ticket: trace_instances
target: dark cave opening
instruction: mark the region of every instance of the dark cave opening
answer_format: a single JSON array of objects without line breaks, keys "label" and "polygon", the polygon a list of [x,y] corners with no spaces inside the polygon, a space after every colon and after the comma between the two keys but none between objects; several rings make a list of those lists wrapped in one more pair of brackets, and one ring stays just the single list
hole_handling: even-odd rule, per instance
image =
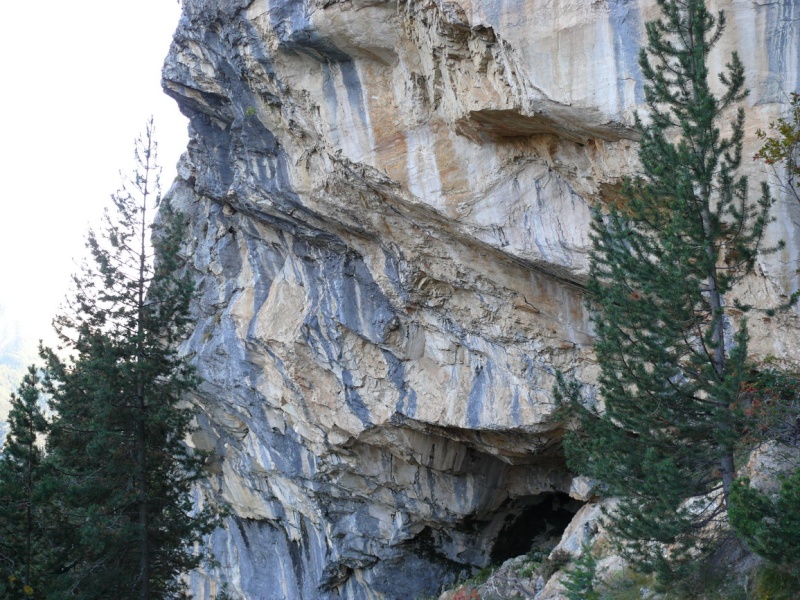
[{"label": "dark cave opening", "polygon": [[490,557],[491,564],[498,564],[510,558],[525,554],[534,547],[544,544],[553,538],[559,539],[577,511],[583,506],[582,502],[573,499],[563,492],[550,492],[519,501],[516,510],[512,509],[506,518],[503,526],[494,543]]}]

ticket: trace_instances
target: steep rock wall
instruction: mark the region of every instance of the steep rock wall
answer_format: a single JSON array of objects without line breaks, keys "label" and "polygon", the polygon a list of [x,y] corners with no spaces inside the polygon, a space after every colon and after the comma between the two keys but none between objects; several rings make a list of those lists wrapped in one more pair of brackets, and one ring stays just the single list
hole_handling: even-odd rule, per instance
[{"label": "steep rock wall", "polygon": [[[631,119],[643,99],[637,60],[644,22],[658,14],[653,0],[460,0],[446,1],[183,0],[183,15],[164,69],[164,87],[190,119],[190,143],[170,194],[192,224],[187,246],[198,279],[197,327],[183,346],[204,379],[196,400],[202,411],[196,445],[215,452],[208,485],[212,495],[233,509],[226,528],[214,534],[212,545],[221,567],[192,575],[196,598],[212,598],[222,583],[241,598],[412,598],[433,592],[455,576],[509,552],[510,529],[531,538],[551,535],[552,514],[580,506],[567,498],[572,481],[559,451],[560,430],[551,393],[556,369],[580,378],[592,395],[591,329],[582,296],[591,206],[615,196],[622,176],[636,169],[636,138]],[[776,2],[721,2],[731,23],[711,66],[721,69],[731,49],[738,48],[748,69],[748,153],[755,150],[754,130],[780,114],[783,92],[797,89],[800,51],[800,0]],[[740,295],[770,302],[795,288],[797,206],[781,202],[769,236],[789,242],[785,251],[762,260],[763,275],[745,284]],[[755,322],[754,352],[786,357],[796,353],[798,338],[794,314]]]}]

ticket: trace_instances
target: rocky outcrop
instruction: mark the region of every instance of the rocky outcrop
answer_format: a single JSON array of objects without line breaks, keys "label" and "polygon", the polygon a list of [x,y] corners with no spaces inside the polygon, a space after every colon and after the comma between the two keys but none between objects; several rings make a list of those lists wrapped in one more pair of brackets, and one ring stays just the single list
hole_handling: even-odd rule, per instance
[{"label": "rocky outcrop", "polygon": [[[192,575],[195,598],[212,598],[224,583],[231,595],[255,599],[410,598],[433,593],[465,571],[527,551],[532,541],[560,532],[582,503],[569,497],[572,481],[559,450],[561,432],[551,391],[557,369],[585,381],[587,396],[592,394],[591,328],[582,297],[591,206],[614,198],[622,176],[636,169],[636,133],[630,126],[643,97],[637,59],[644,21],[657,14],[654,1],[441,0],[183,0],[183,15],[164,69],[164,87],[190,119],[190,141],[170,196],[191,221],[187,247],[197,279],[196,328],[182,347],[204,380],[195,402],[202,408],[194,444],[215,453],[208,485],[212,499],[231,506],[227,527],[211,536],[219,567]],[[722,3],[731,24],[713,64],[720,69],[732,47],[741,50],[753,92],[748,100],[749,132],[778,115],[783,91],[797,89],[800,1],[776,3]],[[783,202],[770,236],[789,240],[784,254],[764,258],[761,276],[742,287],[741,296],[772,300],[796,287],[795,206]],[[787,357],[798,348],[793,315],[757,319],[753,351]]]}]

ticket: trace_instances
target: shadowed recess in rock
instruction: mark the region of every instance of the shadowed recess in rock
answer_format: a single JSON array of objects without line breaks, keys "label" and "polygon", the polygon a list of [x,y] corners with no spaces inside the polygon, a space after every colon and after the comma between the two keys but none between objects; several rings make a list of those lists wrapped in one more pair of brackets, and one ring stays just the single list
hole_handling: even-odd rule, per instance
[{"label": "shadowed recess in rock", "polygon": [[564,531],[583,503],[573,499],[561,492],[552,492],[533,497],[519,499],[514,502],[519,506],[517,510],[508,515],[492,549],[491,556],[491,564],[498,564],[510,558],[527,553],[534,547],[545,543],[552,539],[559,540]]}]

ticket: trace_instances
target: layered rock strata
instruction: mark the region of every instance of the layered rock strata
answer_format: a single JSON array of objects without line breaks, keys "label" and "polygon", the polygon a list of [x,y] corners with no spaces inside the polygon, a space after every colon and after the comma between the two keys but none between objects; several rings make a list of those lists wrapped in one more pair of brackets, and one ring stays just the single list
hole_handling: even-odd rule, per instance
[{"label": "layered rock strata", "polygon": [[[470,569],[523,552],[535,541],[559,534],[579,505],[560,451],[561,429],[551,391],[557,369],[585,381],[587,400],[592,398],[591,325],[582,298],[591,207],[614,199],[622,177],[636,170],[636,136],[631,119],[643,100],[637,58],[645,21],[658,14],[653,0],[461,0],[445,1],[183,0],[183,13],[163,74],[164,86],[190,120],[190,141],[170,196],[191,221],[187,248],[197,280],[196,328],[182,347],[204,380],[196,399],[201,411],[195,445],[214,452],[208,486],[213,499],[231,507],[226,528],[211,536],[219,567],[192,575],[195,598],[212,598],[224,583],[232,596],[252,599],[413,598],[433,592]],[[740,49],[750,84],[748,153],[755,149],[754,130],[780,114],[784,91],[796,90],[800,49],[800,1],[773,3],[720,2],[731,23],[711,66],[721,69],[731,49]],[[769,235],[789,241],[785,252],[763,259],[760,276],[742,286],[741,297],[771,302],[795,288],[797,206],[783,202]],[[755,320],[754,352],[790,357],[799,344],[793,314]]]}]

